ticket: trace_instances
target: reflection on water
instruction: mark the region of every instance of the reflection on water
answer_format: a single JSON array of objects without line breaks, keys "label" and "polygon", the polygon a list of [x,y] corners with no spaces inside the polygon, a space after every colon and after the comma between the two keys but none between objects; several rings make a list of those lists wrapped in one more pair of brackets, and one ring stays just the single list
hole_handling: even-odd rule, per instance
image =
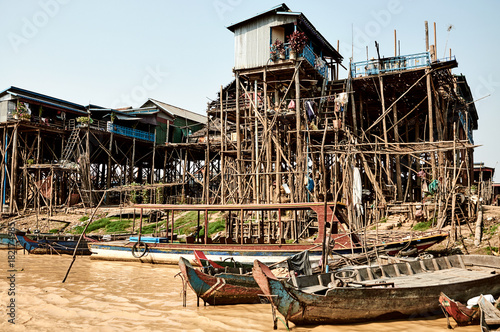
[{"label": "reflection on water", "polygon": [[[66,282],[61,283],[71,260],[71,256],[25,255],[19,250],[16,260],[16,268],[21,271],[16,273],[16,300],[17,308],[15,326],[7,323],[6,306],[9,302],[7,272],[7,251],[3,250],[0,254],[0,266],[2,270],[2,277],[0,281],[0,302],[3,309],[0,324],[0,331],[68,331],[79,330],[112,331],[272,331],[272,322],[270,304],[196,307],[196,297],[189,288],[187,295],[187,308],[182,307],[182,284],[180,278],[173,278],[180,271],[174,266],[157,265],[123,262],[90,261],[89,257],[78,257]],[[448,331],[445,318],[410,320],[340,326],[293,327],[292,331],[385,331]],[[458,328],[460,332],[478,331],[479,326]],[[285,326],[278,320],[278,331],[286,331]]]}]

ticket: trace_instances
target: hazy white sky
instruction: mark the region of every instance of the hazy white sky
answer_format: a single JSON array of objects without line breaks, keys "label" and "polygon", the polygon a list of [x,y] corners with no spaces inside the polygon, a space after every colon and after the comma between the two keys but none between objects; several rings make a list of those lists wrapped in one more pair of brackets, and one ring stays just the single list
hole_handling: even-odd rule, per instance
[{"label": "hazy white sky", "polygon": [[[29,1],[1,0],[0,10],[3,14],[0,25],[0,90],[15,86],[85,105],[91,103],[106,107],[139,106],[149,97],[203,114],[208,100],[214,98],[221,85],[225,85],[232,79],[233,55],[233,34],[225,27],[269,9],[281,2],[258,0],[212,0],[206,1],[142,0],[49,0]],[[500,171],[500,154],[498,128],[500,117],[497,107],[500,103],[500,72],[494,60],[500,53],[500,21],[498,17],[500,1],[432,0],[307,1],[290,0],[285,2],[293,11],[302,12],[334,46],[339,39],[346,66],[352,53],[356,62],[366,59],[366,46],[369,46],[369,57],[376,56],[374,41],[380,42],[381,55],[391,56],[394,51],[394,28],[401,43],[401,55],[425,51],[424,21],[429,21],[431,35],[433,22],[437,23],[438,57],[448,56],[450,47],[460,66],[453,72],[465,74],[475,99],[490,95],[476,104],[479,115],[479,130],[474,132],[475,143],[482,145],[475,153],[475,162],[482,161]]]}]

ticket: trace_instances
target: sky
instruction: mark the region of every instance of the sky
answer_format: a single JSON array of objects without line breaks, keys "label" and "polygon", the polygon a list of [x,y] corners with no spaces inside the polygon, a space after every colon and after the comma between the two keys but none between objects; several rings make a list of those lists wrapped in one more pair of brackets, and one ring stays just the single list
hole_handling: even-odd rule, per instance
[{"label": "sky", "polygon": [[[140,107],[149,97],[205,115],[207,103],[216,98],[217,91],[233,79],[234,53],[233,35],[226,27],[272,8],[282,2],[258,0],[195,0],[191,1],[157,0],[0,0],[0,10],[3,14],[0,23],[0,91],[15,86],[84,105],[93,104],[105,107]],[[474,132],[474,143],[482,146],[475,150],[474,162],[484,162],[486,166],[498,168],[494,179],[500,182],[500,150],[498,146],[500,117],[497,107],[500,103],[500,68],[493,63],[494,56],[500,54],[500,21],[498,17],[500,1],[492,0],[469,1],[463,0],[390,0],[348,1],[290,0],[285,2],[293,11],[302,12],[332,45],[339,44],[345,67],[352,56],[354,62],[365,60],[368,45],[368,57],[377,57],[374,42],[379,42],[381,56],[394,56],[394,29],[400,44],[401,55],[425,52],[425,37],[424,22],[428,20],[430,36],[433,44],[433,24],[436,23],[438,58],[449,56],[450,50],[459,63],[452,72],[465,75],[472,91],[479,117],[479,129]],[[347,72],[340,72],[341,79],[347,77]]]}]

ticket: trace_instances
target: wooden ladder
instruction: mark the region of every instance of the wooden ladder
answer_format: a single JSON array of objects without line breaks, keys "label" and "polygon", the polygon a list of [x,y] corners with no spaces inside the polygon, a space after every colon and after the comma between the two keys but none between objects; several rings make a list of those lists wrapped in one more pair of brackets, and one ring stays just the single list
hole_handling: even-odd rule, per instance
[{"label": "wooden ladder", "polygon": [[73,156],[76,143],[79,141],[79,136],[80,130],[79,126],[72,131],[72,132],[65,146],[61,157],[61,161],[69,161],[72,156]]}]

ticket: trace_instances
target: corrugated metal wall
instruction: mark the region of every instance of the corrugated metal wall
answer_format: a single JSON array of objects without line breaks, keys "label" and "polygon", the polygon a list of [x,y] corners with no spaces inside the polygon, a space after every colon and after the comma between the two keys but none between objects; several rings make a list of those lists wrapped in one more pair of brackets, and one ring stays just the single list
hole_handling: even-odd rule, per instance
[{"label": "corrugated metal wall", "polygon": [[235,69],[245,69],[259,67],[266,65],[270,55],[271,27],[295,22],[295,17],[291,16],[272,16],[270,17],[264,17],[256,20],[236,29],[235,32]]},{"label": "corrugated metal wall", "polygon": [[7,121],[8,111],[8,101],[3,101],[1,102],[0,103],[0,122],[5,122]]}]

